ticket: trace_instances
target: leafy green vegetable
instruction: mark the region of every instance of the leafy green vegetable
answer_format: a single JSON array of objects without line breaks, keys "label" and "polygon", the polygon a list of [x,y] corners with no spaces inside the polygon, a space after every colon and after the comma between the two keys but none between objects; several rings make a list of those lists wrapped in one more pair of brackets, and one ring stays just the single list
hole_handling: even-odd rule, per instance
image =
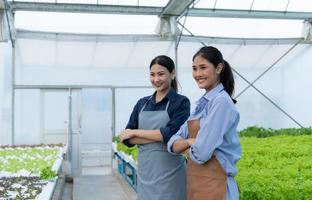
[{"label": "leafy green vegetable", "polygon": [[[48,184],[46,180],[50,180],[56,178],[56,172],[51,168],[60,155],[60,149],[65,146],[61,144],[55,145],[34,145],[12,146],[0,146],[0,172],[16,173],[23,169],[29,172],[25,174],[21,173],[23,175],[30,175],[28,176],[21,176],[15,173],[15,176],[5,177],[0,177],[0,199],[22,199],[20,200],[29,199],[35,199],[42,191],[43,186]],[[38,176],[40,172],[40,179]]]},{"label": "leafy green vegetable", "polygon": [[[243,200],[304,200],[312,199],[312,128],[294,129],[296,128],[274,130],[254,126],[246,129],[240,132],[242,149],[243,154],[241,160],[237,163],[238,173],[236,179],[240,188],[240,199]],[[137,157],[137,147],[129,148],[118,142],[117,150],[133,156],[135,160]]]},{"label": "leafy green vegetable", "polygon": [[137,146],[131,147],[131,148],[126,146],[126,145],[123,144],[119,142],[117,144],[117,150],[120,151],[121,151],[129,155],[131,155],[134,160],[137,160],[138,152]]},{"label": "leafy green vegetable", "polygon": [[281,136],[268,137],[264,138],[246,137],[241,138],[241,142],[243,151],[242,159],[238,163],[238,174],[236,178],[241,191],[241,200],[254,200],[277,199],[291,200],[312,199],[312,135],[292,136]]},{"label": "leafy green vegetable", "polygon": [[37,147],[29,148],[31,147],[20,148],[3,147],[5,148],[0,148],[0,171],[15,173],[23,169],[33,173],[38,173],[44,168],[48,166],[52,166],[56,159],[58,158],[60,149],[59,147],[48,147],[50,148]]},{"label": "leafy green vegetable", "polygon": [[292,128],[273,130],[275,129],[267,129],[260,127],[254,126],[252,126],[240,131],[240,137],[256,137],[260,138],[267,137],[282,135],[290,135],[294,136],[305,135],[312,135],[312,128]]},{"label": "leafy green vegetable", "polygon": [[119,140],[119,136],[113,136],[112,141],[114,142],[118,142],[116,143],[121,142]]},{"label": "leafy green vegetable", "polygon": [[51,167],[45,167],[45,168],[41,170],[40,175],[40,179],[45,180],[49,180],[54,179],[57,175],[55,171],[53,171]]}]

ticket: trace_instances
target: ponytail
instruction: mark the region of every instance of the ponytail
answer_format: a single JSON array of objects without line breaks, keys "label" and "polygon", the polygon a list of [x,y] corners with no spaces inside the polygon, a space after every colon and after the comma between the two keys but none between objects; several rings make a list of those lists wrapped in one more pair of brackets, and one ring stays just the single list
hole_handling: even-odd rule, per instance
[{"label": "ponytail", "polygon": [[[224,67],[222,71],[221,72],[220,77],[220,81],[223,85],[225,90],[229,95],[231,97],[233,96],[235,83],[233,73],[231,67],[227,61],[225,59],[224,61]],[[232,99],[234,103],[238,102],[236,100],[232,98]]]},{"label": "ponytail", "polygon": [[224,59],[224,66],[221,72],[220,77],[220,81],[223,85],[225,91],[232,97],[234,89],[234,79],[232,71],[230,64],[226,61]]},{"label": "ponytail", "polygon": [[178,86],[176,77],[172,80],[171,84],[171,88],[173,88],[177,93],[178,91]]}]

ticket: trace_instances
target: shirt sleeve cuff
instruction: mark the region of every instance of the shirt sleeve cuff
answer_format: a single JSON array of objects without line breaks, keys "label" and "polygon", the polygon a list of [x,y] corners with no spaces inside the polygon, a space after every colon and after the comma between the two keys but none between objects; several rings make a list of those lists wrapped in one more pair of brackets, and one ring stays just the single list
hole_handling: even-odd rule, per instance
[{"label": "shirt sleeve cuff", "polygon": [[169,137],[170,131],[168,128],[160,128],[160,132],[162,135],[163,139],[163,143],[166,144],[167,144],[169,140],[171,137],[170,135]]},{"label": "shirt sleeve cuff", "polygon": [[123,143],[125,145],[128,147],[132,147],[136,145],[130,143],[128,138],[127,140],[126,140],[124,140]]},{"label": "shirt sleeve cuff", "polygon": [[194,162],[198,164],[203,164],[204,162],[197,158],[194,152],[196,151],[194,148],[194,146],[191,146],[190,150],[189,148],[189,153],[190,159]]},{"label": "shirt sleeve cuff", "polygon": [[170,139],[167,144],[167,151],[172,154],[175,155],[179,155],[176,153],[174,153],[172,149],[173,145],[173,144],[176,140],[183,139],[183,138],[177,135],[173,135]]}]

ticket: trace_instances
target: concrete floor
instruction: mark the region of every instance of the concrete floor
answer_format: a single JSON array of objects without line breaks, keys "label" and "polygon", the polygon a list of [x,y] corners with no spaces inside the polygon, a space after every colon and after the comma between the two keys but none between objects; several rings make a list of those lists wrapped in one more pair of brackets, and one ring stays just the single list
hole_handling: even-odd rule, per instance
[{"label": "concrete floor", "polygon": [[73,183],[66,183],[64,188],[61,200],[136,200],[136,195],[135,191],[131,188],[121,175],[118,173],[116,169],[109,167],[110,168],[100,169],[94,168],[84,169],[82,175],[73,179]]},{"label": "concrete floor", "polygon": [[112,175],[102,175],[98,176],[92,175],[84,175],[86,176],[81,176],[74,179],[73,190],[73,200],[105,200],[103,199],[112,200],[129,200],[132,198],[130,198],[125,190],[124,186]]},{"label": "concrete floor", "polygon": [[65,184],[61,200],[70,200],[74,199],[72,198],[73,194],[72,196],[73,190],[73,184],[71,183],[65,183]]}]

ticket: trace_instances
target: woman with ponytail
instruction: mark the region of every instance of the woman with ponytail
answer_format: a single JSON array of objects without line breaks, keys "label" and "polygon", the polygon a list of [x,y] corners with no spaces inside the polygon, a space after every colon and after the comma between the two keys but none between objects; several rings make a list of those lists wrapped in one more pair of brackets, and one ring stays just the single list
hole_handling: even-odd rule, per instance
[{"label": "woman with ponytail", "polygon": [[193,56],[193,76],[199,88],[205,90],[205,93],[197,102],[196,108],[191,114],[188,120],[183,124],[178,132],[172,137],[168,143],[168,151],[175,155],[186,151],[188,156],[187,169],[187,200],[238,200],[239,196],[238,187],[234,178],[237,173],[236,163],[241,157],[241,147],[237,131],[237,127],[239,120],[239,114],[234,105],[236,101],[232,99],[234,88],[234,80],[232,71],[230,65],[224,60],[220,51],[216,47],[209,46],[203,47]]},{"label": "woman with ponytail", "polygon": [[135,106],[125,130],[121,132],[120,139],[123,143],[130,147],[137,144],[139,148],[138,156],[137,179],[137,188],[138,200],[186,200],[186,177],[185,160],[183,156],[170,154],[167,150],[167,143],[173,134],[177,132],[182,124],[186,121],[190,113],[190,103],[188,98],[177,93],[177,83],[174,62],[168,56],[162,55],[152,59],[150,66],[150,80],[152,85],[156,91],[151,95],[140,99]]}]

